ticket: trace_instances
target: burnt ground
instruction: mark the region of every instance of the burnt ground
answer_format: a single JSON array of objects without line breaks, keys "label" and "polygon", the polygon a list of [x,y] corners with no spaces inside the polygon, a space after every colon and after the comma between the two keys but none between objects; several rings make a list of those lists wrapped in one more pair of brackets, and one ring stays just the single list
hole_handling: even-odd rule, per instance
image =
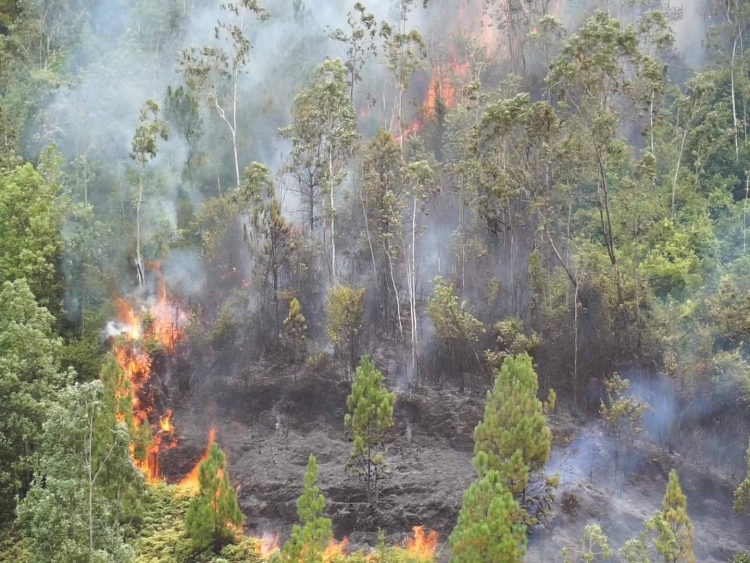
[{"label": "burnt ground", "polygon": [[[388,476],[380,485],[380,501],[376,511],[367,502],[364,485],[357,476],[345,470],[351,448],[343,423],[348,386],[343,382],[303,377],[294,386],[290,377],[268,374],[244,387],[243,382],[215,379],[192,391],[192,397],[176,407],[174,422],[181,437],[179,449],[162,452],[161,465],[170,479],[186,474],[205,449],[209,428],[216,427],[216,440],[228,456],[229,470],[246,518],[247,532],[257,534],[276,530],[287,536],[296,520],[296,500],[300,494],[308,457],[313,452],[319,464],[319,481],[337,537],[349,536],[352,548],[375,544],[378,529],[382,527],[391,543],[399,541],[418,524],[441,532],[442,559],[447,560],[447,537],[455,523],[463,494],[475,475],[471,462],[473,451],[472,430],[484,412],[484,397],[425,389],[411,394],[398,390],[393,429],[387,451]],[[696,533],[695,550],[698,561],[708,563],[728,561],[737,550],[750,548],[750,518],[737,516],[732,512],[732,494],[739,481],[710,466],[699,467],[644,443],[636,443],[624,460],[620,455],[617,472],[611,449],[595,425],[581,429],[559,413],[551,420],[557,442],[548,472],[560,474],[561,484],[557,503],[545,523],[531,531],[527,562],[559,561],[559,550],[579,538],[586,524],[599,523],[617,548],[643,530],[643,522],[660,506],[671,467],[677,468]],[[565,491],[574,498],[575,510],[563,512],[560,501]]]}]

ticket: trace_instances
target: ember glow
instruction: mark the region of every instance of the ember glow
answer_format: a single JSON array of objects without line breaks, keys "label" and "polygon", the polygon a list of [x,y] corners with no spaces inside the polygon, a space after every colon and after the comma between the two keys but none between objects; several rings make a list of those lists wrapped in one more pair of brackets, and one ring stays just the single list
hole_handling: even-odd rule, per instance
[{"label": "ember glow", "polygon": [[437,548],[437,544],[439,536],[438,532],[433,530],[425,534],[425,529],[421,526],[415,526],[413,529],[413,538],[407,538],[405,546],[409,554],[420,559],[433,559]]}]

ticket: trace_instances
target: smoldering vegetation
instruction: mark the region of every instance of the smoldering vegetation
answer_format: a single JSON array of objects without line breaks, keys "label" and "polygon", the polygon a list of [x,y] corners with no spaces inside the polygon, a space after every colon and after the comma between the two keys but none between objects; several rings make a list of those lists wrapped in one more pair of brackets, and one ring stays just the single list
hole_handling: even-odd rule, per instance
[{"label": "smoldering vegetation", "polygon": [[[739,538],[723,551],[710,544],[747,531],[741,516],[729,518],[732,490],[746,473],[748,353],[746,261],[746,151],[747,68],[734,59],[737,23],[723,28],[721,3],[530,2],[514,13],[514,2],[370,0],[359,12],[348,0],[287,0],[263,4],[176,0],[142,1],[100,0],[59,11],[54,42],[67,54],[38,61],[41,83],[53,64],[63,64],[62,77],[16,131],[24,158],[42,163],[53,144],[65,164],[61,190],[71,205],[62,224],[65,330],[107,348],[130,326],[113,304],[113,297],[127,300],[139,322],[161,306],[167,329],[181,334],[158,352],[148,390],[154,397],[150,425],[172,411],[182,446],[161,454],[162,477],[177,483],[201,456],[210,428],[217,427],[252,530],[288,527],[294,516],[288,471],[297,479],[312,446],[328,475],[323,483],[337,531],[373,544],[378,526],[392,534],[420,523],[449,533],[471,476],[472,433],[495,370],[506,356],[528,351],[538,368],[541,396],[553,389],[559,393],[555,449],[546,470],[562,477],[555,515],[533,532],[531,555],[541,561],[578,535],[586,523],[601,522],[616,546],[639,533],[643,520],[660,503],[669,468],[684,469],[690,501],[704,510],[697,537],[705,547],[700,561],[718,561],[746,546]],[[371,511],[344,468],[349,444],[343,425],[346,391],[361,356],[370,356],[399,395],[391,461],[395,466],[385,508]],[[323,164],[299,147],[316,100],[301,104],[325,61],[342,59],[357,139]],[[573,42],[602,10],[613,19],[596,30],[639,52],[618,51],[605,79],[574,75],[591,44]],[[170,132],[139,160],[134,137],[139,126],[162,120]],[[592,83],[606,103],[599,116],[584,113]],[[632,399],[625,419],[612,420],[599,411]],[[147,99],[160,106],[151,122],[140,118]],[[350,287],[337,316],[333,290]],[[338,132],[314,130],[311,135],[320,145]],[[612,392],[608,385],[617,374],[630,385]],[[341,160],[339,174],[331,174],[333,158]]]}]

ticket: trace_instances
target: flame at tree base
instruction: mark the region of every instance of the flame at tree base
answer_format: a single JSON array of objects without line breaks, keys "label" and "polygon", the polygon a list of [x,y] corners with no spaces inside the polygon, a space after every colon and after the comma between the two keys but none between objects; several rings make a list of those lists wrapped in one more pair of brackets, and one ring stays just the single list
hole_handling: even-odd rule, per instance
[{"label": "flame at tree base", "polygon": [[434,558],[436,552],[439,535],[437,531],[432,530],[425,534],[424,526],[413,526],[413,539],[407,539],[405,545],[406,551],[412,556],[422,559],[430,560]]}]

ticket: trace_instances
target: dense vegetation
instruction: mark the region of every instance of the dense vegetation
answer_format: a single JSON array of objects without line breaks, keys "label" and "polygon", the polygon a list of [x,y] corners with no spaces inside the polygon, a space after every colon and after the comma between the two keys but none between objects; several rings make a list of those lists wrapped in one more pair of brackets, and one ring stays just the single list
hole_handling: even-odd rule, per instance
[{"label": "dense vegetation", "polygon": [[[556,501],[557,478],[546,471],[553,444],[547,416],[556,409],[599,422],[625,464],[652,406],[630,386],[662,385],[679,414],[661,418],[649,437],[667,450],[701,452],[743,472],[750,421],[750,263],[747,234],[750,199],[750,54],[743,49],[750,27],[750,5],[744,0],[705,0],[705,22],[689,2],[683,12],[660,0],[567,3],[552,0],[461,2],[277,2],[192,0],[0,0],[0,561],[252,561],[264,557],[313,563],[345,557],[326,549],[333,537],[312,453],[299,506],[300,523],[283,549],[265,555],[257,540],[243,536],[241,512],[222,450],[214,443],[200,467],[195,495],[151,482],[171,414],[155,399],[138,412],[146,387],[127,365],[171,374],[158,384],[186,398],[216,365],[251,384],[251,366],[272,357],[290,379],[324,377],[348,387],[345,426],[353,441],[349,469],[362,478],[369,503],[378,506],[397,389],[487,394],[485,415],[474,434],[476,480],[467,491],[450,543],[452,562],[522,561],[529,529],[543,520]],[[615,551],[626,561],[695,562],[687,501],[672,470],[662,509],[644,523],[644,533]],[[592,561],[615,552],[598,525],[560,560]],[[424,556],[383,542],[372,552],[349,556],[353,560],[409,562]],[[175,312],[168,334],[158,323],[167,291]],[[736,492],[735,511],[747,511],[750,483],[745,480]],[[142,316],[129,324],[121,317],[125,301]],[[699,56],[682,54],[705,31]],[[127,364],[128,337],[143,343]]]}]

